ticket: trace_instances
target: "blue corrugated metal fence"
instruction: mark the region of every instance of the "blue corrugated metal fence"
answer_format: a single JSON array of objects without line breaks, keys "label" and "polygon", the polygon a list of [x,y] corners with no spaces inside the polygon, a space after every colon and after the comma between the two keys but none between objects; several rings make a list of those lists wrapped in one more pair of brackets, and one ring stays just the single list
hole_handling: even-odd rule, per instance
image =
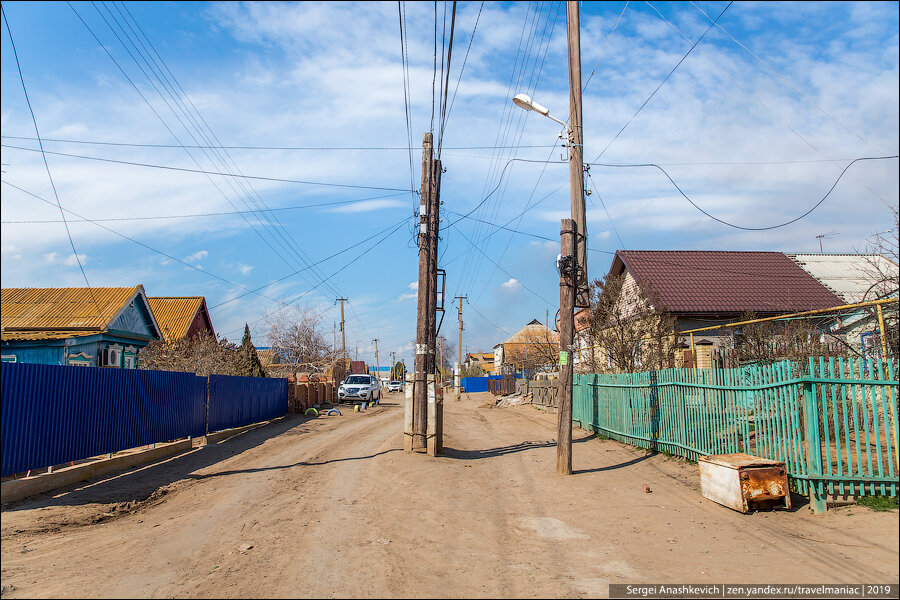
[{"label": "blue corrugated metal fence", "polygon": [[240,377],[234,376],[210,375],[209,380],[208,432],[213,432],[280,417],[287,413],[288,407],[287,379]]},{"label": "blue corrugated metal fence", "polygon": [[467,393],[482,392],[488,392],[488,381],[491,380],[502,379],[502,376],[497,375],[495,376],[469,377],[462,377],[460,381],[460,385]]},{"label": "blue corrugated metal fence", "polygon": [[[287,413],[287,381],[280,379],[211,376],[209,388],[216,390],[207,394],[207,378],[188,373],[15,363],[2,363],[2,418],[0,422],[1,470],[4,476],[150,444],[203,435],[208,432],[245,425],[282,416]],[[207,421],[207,401],[209,405],[209,425]]]}]

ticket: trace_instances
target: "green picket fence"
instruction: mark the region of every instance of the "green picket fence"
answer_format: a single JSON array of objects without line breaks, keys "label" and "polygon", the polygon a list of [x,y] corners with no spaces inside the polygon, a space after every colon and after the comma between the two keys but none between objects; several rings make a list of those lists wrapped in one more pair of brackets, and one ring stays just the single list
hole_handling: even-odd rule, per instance
[{"label": "green picket fence", "polygon": [[797,492],[810,495],[814,510],[824,510],[826,495],[898,495],[898,431],[896,361],[885,362],[811,357],[806,364],[789,361],[731,369],[674,369],[630,374],[576,375],[573,392],[573,421],[579,426],[623,442],[696,460],[698,456],[740,452],[784,462]]}]

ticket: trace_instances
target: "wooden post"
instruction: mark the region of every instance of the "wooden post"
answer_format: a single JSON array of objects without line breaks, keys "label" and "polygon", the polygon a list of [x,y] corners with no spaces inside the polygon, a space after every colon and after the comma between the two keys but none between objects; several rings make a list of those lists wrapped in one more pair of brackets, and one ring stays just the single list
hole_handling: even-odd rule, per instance
[{"label": "wooden post", "polygon": [[461,335],[463,330],[462,311],[462,300],[467,298],[467,296],[459,296],[455,298],[459,300],[458,317],[458,353],[457,370],[455,384],[455,397],[456,401],[460,400],[461,373],[462,365],[461,359],[462,351]]},{"label": "wooden post", "polygon": [[558,414],[557,455],[557,475],[568,475],[572,473],[572,413],[573,367],[572,352],[574,336],[574,309],[576,286],[575,244],[576,232],[576,225],[573,219],[562,219],[561,225],[560,308],[559,345],[559,391]]},{"label": "wooden post", "polygon": [[431,133],[424,133],[423,138],[422,176],[420,216],[418,289],[416,347],[412,396],[407,405],[407,414],[406,422],[412,423],[412,431],[405,432],[405,437],[412,437],[408,450],[415,451],[426,451],[427,420],[429,335],[429,307],[433,306],[434,293],[430,243],[432,238],[433,184],[433,137]]},{"label": "wooden post", "polygon": [[[804,398],[806,449],[808,465],[808,473],[810,477],[808,481],[808,493],[810,504],[810,509],[816,514],[826,513],[827,503],[825,485],[821,479],[814,479],[822,476],[823,466],[819,428],[818,406],[814,384],[810,382],[805,382],[803,390]],[[814,377],[813,364],[813,359],[810,357],[810,377]]]},{"label": "wooden post", "polygon": [[[887,386],[889,397],[888,412],[890,416],[891,425],[891,429],[894,433],[894,454],[895,464],[900,471],[900,448],[898,448],[898,436],[894,418],[894,412],[891,407],[894,405],[893,390],[892,386]],[[882,354],[882,362],[886,364],[888,360],[886,341],[886,332],[882,307],[880,303],[877,308]],[[888,439],[892,436],[888,435]]]},{"label": "wooden post", "polygon": [[349,300],[345,298],[339,298],[337,299],[341,304],[341,322],[342,344],[342,358],[343,356],[342,371],[345,377],[349,369],[347,362],[346,346],[345,331],[344,308],[344,302]]},{"label": "wooden post", "polygon": [[576,275],[576,296],[574,306],[578,308],[590,307],[587,270],[586,223],[585,210],[583,153],[582,98],[580,36],[580,25],[579,4],[577,0],[568,0],[566,4],[567,23],[569,85],[569,141],[570,204],[571,218],[575,221],[576,229],[575,252],[578,268]]}]

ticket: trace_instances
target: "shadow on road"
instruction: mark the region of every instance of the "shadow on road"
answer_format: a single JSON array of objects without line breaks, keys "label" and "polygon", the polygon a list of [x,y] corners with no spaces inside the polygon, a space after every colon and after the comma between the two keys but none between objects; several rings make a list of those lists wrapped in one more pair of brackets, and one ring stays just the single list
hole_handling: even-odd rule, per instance
[{"label": "shadow on road", "polygon": [[316,462],[300,461],[287,465],[279,465],[268,467],[234,470],[198,475],[191,474],[186,477],[187,479],[200,480],[232,475],[282,470],[302,466],[319,466],[348,461],[366,460],[375,458],[375,457],[393,452],[400,452],[401,448],[394,448],[366,456],[354,457],[349,457]]},{"label": "shadow on road", "polygon": [[306,425],[312,418],[290,413],[282,418],[245,432],[222,442],[197,448],[161,462],[124,471],[93,482],[83,482],[70,486],[60,488],[19,501],[3,505],[3,512],[58,506],[76,506],[94,503],[104,504],[145,500],[162,487],[181,480],[204,477],[193,475],[198,471],[238,454],[259,446],[271,438],[280,435],[302,435],[308,432]]},{"label": "shadow on road", "polygon": [[[494,448],[479,450],[465,450],[450,448],[445,446],[443,450],[443,457],[461,460],[475,460],[500,456],[508,454],[530,450],[538,448],[556,447],[556,440],[547,440],[545,441],[525,441],[512,445]],[[587,435],[577,439],[573,439],[573,443],[580,443],[593,439],[594,435]]]},{"label": "shadow on road", "polygon": [[613,465],[588,469],[573,470],[573,475],[601,472],[619,469],[634,465],[650,458],[658,454],[655,452],[651,452],[628,461],[623,462]]}]

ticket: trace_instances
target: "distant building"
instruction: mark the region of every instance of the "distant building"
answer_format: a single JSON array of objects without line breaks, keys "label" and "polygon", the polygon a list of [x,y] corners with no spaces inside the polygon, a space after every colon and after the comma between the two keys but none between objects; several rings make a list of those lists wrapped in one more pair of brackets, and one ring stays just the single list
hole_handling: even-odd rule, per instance
[{"label": "distant building", "polygon": [[0,343],[3,361],[61,365],[136,368],[138,351],[151,341],[161,339],[162,335],[142,285],[131,287],[57,288],[4,288],[0,294]]},{"label": "distant building", "polygon": [[215,334],[204,297],[149,297],[148,301],[166,342],[171,342],[184,338],[188,338],[205,331],[215,338]]},{"label": "distant building", "polygon": [[467,353],[463,365],[467,372],[471,372],[480,369],[484,375],[489,375],[493,374],[494,368],[494,353],[480,352],[474,353]]},{"label": "distant building", "polygon": [[[747,312],[763,317],[835,307],[844,303],[841,298],[783,253],[747,251],[634,251],[618,250],[613,259],[608,276],[625,275],[620,301],[623,306],[633,306],[642,291],[665,312],[674,317],[677,330],[683,331],[738,321]],[[690,347],[684,338],[670,366],[679,367],[693,364],[701,369],[714,366],[714,350],[733,347],[733,329],[723,328],[706,332],[694,338],[696,356],[692,355]],[[603,348],[595,349],[594,361],[604,362]]]},{"label": "distant building", "polygon": [[548,328],[538,320],[534,319],[517,332],[504,341],[494,346],[494,374],[498,375],[515,374],[522,374],[529,377],[538,372],[556,371],[558,369],[559,353],[557,332]]},{"label": "distant building", "polygon": [[[874,254],[821,254],[788,254],[801,268],[842,299],[845,305],[898,296],[899,266],[888,258]],[[841,335],[855,352],[868,357],[881,356],[880,329],[876,311],[869,306],[843,312],[832,321],[829,328],[832,334]],[[889,352],[895,349],[898,318],[897,304],[885,304],[882,309],[888,332],[894,331],[894,336],[889,335],[885,345]]]}]

